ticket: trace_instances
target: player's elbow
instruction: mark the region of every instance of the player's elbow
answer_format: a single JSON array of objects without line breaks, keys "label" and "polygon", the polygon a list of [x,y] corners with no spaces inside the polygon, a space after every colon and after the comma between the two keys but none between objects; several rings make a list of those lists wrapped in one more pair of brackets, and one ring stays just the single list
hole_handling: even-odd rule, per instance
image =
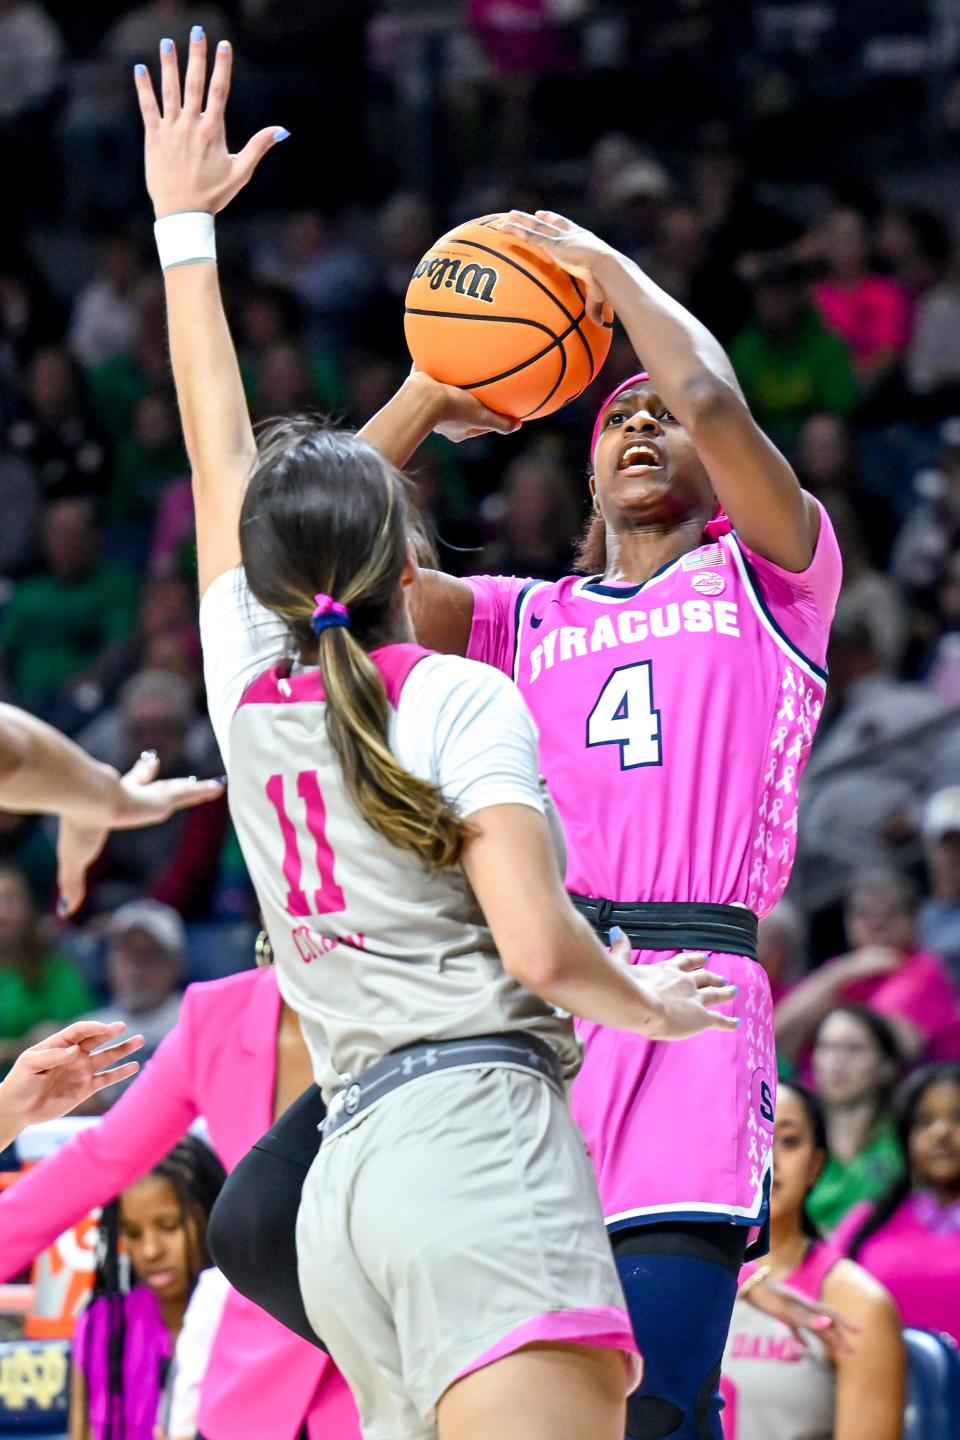
[{"label": "player's elbow", "polygon": [[511,954],[502,955],[504,967],[518,983],[536,994],[549,999],[571,979],[576,963],[573,950],[564,937],[557,935],[541,935],[526,941]]},{"label": "player's elbow", "polygon": [[0,785],[11,780],[29,764],[31,753],[31,743],[29,735],[14,719],[4,716],[0,721]]}]

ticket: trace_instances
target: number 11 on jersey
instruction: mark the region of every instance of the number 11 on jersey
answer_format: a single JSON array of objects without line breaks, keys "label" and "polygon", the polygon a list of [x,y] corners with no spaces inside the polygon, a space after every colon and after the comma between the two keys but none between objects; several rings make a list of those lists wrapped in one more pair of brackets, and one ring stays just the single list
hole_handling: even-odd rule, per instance
[{"label": "number 11 on jersey", "polygon": [[266,795],[277,815],[284,847],[282,867],[287,886],[286,907],[289,914],[296,917],[337,913],[346,909],[345,897],[334,876],[334,856],[326,836],[326,811],[316,771],[303,771],[296,778],[297,795],[304,802],[306,826],[314,842],[318,884],[313,893],[313,908],[303,885],[303,867],[296,826],[287,812],[284,791],[284,777],[280,774],[272,775],[265,786]]},{"label": "number 11 on jersey", "polygon": [[660,712],[653,707],[652,662],[642,661],[613,670],[587,719],[587,747],[616,744],[620,746],[620,763],[622,770],[662,764]]}]

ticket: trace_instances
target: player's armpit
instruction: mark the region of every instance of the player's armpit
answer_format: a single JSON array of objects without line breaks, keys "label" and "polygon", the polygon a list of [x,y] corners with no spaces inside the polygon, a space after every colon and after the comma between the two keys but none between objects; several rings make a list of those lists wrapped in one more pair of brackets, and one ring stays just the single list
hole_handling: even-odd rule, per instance
[{"label": "player's armpit", "polygon": [[464,581],[436,570],[419,570],[410,592],[410,610],[418,642],[426,648],[440,653],[465,656],[469,642],[473,615],[474,598],[472,590]]}]

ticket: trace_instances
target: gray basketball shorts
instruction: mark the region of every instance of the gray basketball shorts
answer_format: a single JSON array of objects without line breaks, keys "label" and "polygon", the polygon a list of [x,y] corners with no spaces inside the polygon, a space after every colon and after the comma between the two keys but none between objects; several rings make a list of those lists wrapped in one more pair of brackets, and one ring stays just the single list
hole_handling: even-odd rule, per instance
[{"label": "gray basketball shorts", "polygon": [[528,1343],[551,1341],[616,1348],[625,1352],[624,1394],[639,1381],[639,1362],[586,1148],[561,1095],[544,1079],[504,1066],[426,1076],[397,1090],[324,1142],[306,1178],[297,1224],[298,1275],[307,1315],[350,1385],[360,1412],[365,1440],[434,1440],[436,1403],[456,1378]]}]

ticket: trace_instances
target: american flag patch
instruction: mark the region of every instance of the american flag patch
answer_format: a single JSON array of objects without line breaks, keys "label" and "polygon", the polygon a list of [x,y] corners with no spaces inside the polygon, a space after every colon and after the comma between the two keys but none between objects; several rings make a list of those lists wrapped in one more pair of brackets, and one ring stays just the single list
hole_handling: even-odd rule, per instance
[{"label": "american flag patch", "polygon": [[683,556],[681,562],[682,571],[688,571],[725,565],[727,561],[725,548],[718,544],[702,547]]}]

